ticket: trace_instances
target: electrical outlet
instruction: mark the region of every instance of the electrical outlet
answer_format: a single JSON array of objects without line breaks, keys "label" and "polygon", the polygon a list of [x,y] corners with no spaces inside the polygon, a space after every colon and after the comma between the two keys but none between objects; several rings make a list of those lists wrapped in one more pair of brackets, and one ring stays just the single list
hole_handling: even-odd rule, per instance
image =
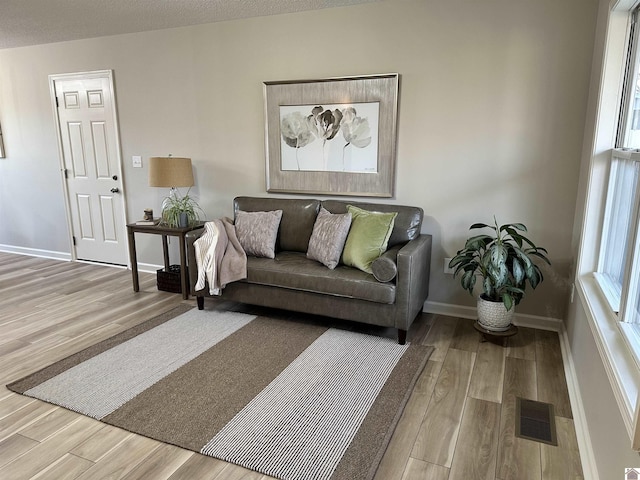
[{"label": "electrical outlet", "polygon": [[132,164],[134,168],[142,168],[142,157],[140,156],[132,156]]},{"label": "electrical outlet", "polygon": [[449,262],[453,259],[449,258],[444,258],[444,273],[447,274],[454,274],[455,270],[456,269],[450,268],[449,267]]}]

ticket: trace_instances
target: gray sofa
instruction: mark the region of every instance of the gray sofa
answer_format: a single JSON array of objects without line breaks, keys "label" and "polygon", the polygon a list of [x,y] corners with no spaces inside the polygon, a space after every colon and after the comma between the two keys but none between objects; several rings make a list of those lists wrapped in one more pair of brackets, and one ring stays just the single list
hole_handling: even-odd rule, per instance
[{"label": "gray sofa", "polygon": [[[420,312],[428,295],[432,236],[420,233],[423,216],[422,208],[415,207],[333,200],[238,197],[234,199],[234,216],[239,211],[253,212],[279,210],[283,211],[276,243],[275,259],[251,257],[247,259],[247,278],[227,285],[220,296],[225,300],[302,312],[394,328],[398,330],[398,342],[404,345],[409,327]],[[374,265],[374,272],[381,271],[386,277],[390,271],[397,272],[391,281],[380,281],[372,274],[341,264],[332,270],[318,262],[307,258],[306,253],[316,217],[321,206],[332,213],[346,213],[348,204],[367,210],[398,213],[388,245],[388,249]],[[203,230],[195,230],[187,235],[187,245],[191,294],[196,296],[199,310],[204,308],[204,298],[209,295],[207,288],[195,292],[197,273],[194,243]]]}]

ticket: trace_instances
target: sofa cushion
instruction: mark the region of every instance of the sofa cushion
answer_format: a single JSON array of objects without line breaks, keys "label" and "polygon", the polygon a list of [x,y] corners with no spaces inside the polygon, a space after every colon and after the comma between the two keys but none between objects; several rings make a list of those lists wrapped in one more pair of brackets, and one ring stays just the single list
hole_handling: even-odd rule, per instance
[{"label": "sofa cushion", "polygon": [[422,208],[409,206],[390,204],[379,204],[359,202],[350,202],[339,200],[331,200],[327,199],[322,201],[322,206],[332,213],[343,213],[347,212],[347,205],[352,205],[366,210],[384,212],[397,212],[398,214],[394,221],[394,227],[388,243],[389,248],[398,244],[405,243],[418,237],[420,234],[424,213]]},{"label": "sofa cushion", "polygon": [[263,258],[249,257],[247,265],[247,277],[243,282],[274,286],[322,294],[326,294],[369,301],[378,303],[391,304],[395,303],[395,285],[391,283],[381,283],[375,280],[373,276],[354,268],[341,265],[332,270],[313,260],[308,259],[304,253],[294,252],[279,252],[274,260]]},{"label": "sofa cushion", "polygon": [[282,215],[282,210],[271,211],[251,212],[238,211],[235,220],[235,227],[237,236],[240,243],[246,254],[251,256],[273,258],[275,257],[275,247],[278,230]]},{"label": "sofa cushion", "polygon": [[352,214],[352,225],[344,247],[342,260],[345,265],[355,267],[368,273],[372,273],[371,265],[373,261],[386,251],[389,239],[393,228],[396,212],[390,213],[374,212],[348,205],[347,210]]},{"label": "sofa cushion", "polygon": [[282,210],[282,217],[276,243],[276,251],[284,250],[289,251],[306,252],[320,205],[320,201],[315,199],[294,199],[247,197],[235,197],[234,202],[234,213],[241,211],[257,211]]},{"label": "sofa cushion", "polygon": [[338,265],[350,227],[352,217],[350,213],[342,214],[332,214],[322,207],[316,220],[307,252],[307,257],[318,261],[332,270]]}]

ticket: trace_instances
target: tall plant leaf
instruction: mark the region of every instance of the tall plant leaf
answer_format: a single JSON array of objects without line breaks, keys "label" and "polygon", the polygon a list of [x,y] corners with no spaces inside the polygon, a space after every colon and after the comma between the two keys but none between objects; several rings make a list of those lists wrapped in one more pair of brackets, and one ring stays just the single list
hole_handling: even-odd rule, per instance
[{"label": "tall plant leaf", "polygon": [[512,229],[516,229],[520,231],[527,232],[527,228],[524,224],[520,223],[509,223],[511,224],[506,224],[500,227],[501,230]]},{"label": "tall plant leaf", "polygon": [[514,301],[511,295],[510,294],[506,292],[502,294],[502,298],[504,305],[508,312],[513,307]]},{"label": "tall plant leaf", "polygon": [[493,238],[487,235],[478,235],[468,239],[465,245],[465,250],[478,250],[486,247],[493,239]]},{"label": "tall plant leaf", "polygon": [[491,246],[490,250],[491,258],[491,262],[495,268],[499,268],[499,266],[505,263],[507,259],[508,252],[506,247],[501,244],[496,243]]},{"label": "tall plant leaf", "polygon": [[463,275],[461,279],[461,284],[464,289],[469,291],[472,294],[473,289],[475,285],[476,277],[473,271],[466,271]]},{"label": "tall plant leaf", "polygon": [[470,229],[489,228],[491,228],[495,230],[495,227],[493,226],[482,223],[474,223],[468,228]]},{"label": "tall plant leaf", "polygon": [[525,271],[521,263],[517,258],[513,258],[512,269],[514,280],[517,286],[518,285],[519,285],[524,281],[525,277]]}]

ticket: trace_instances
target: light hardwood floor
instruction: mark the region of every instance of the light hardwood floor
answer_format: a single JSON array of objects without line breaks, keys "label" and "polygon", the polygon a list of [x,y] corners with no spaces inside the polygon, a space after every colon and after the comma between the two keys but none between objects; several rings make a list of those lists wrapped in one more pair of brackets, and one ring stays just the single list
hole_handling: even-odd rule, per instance
[{"label": "light hardwood floor", "polygon": [[[157,291],[154,274],[140,274],[141,291],[132,292],[130,271],[107,267],[0,253],[0,479],[163,479],[264,480],[270,477],[109,426],[70,411],[9,392],[4,385],[183,303],[196,305],[193,300],[183,301],[180,295]],[[556,333],[523,328],[505,347],[482,341],[469,320],[422,314],[409,332],[409,340],[436,347],[411,397],[380,466],[375,480],[549,479],[558,480],[583,478],[561,357],[559,339]],[[554,404],[559,446],[555,447],[515,437],[515,396],[548,402]],[[374,333],[393,336],[393,331],[366,327]],[[222,304],[215,308],[252,309],[247,306]],[[216,302],[206,302],[208,308],[214,308]]]}]

